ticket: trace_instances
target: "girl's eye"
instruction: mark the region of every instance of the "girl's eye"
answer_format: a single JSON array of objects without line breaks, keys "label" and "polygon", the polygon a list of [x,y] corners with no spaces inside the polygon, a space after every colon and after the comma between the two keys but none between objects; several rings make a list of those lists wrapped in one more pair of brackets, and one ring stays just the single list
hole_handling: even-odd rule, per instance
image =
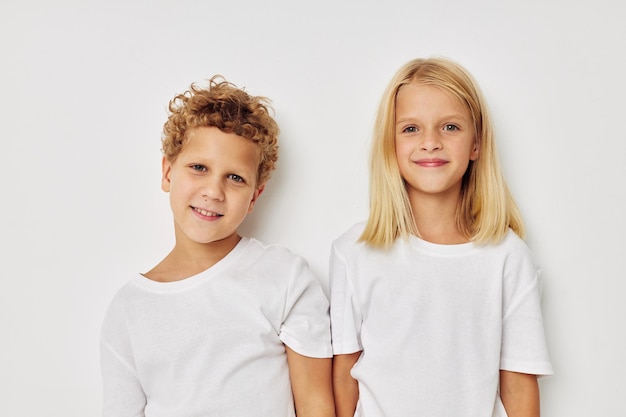
[{"label": "girl's eye", "polygon": [[408,126],[403,129],[403,133],[415,133],[417,130],[418,129],[414,126]]},{"label": "girl's eye", "polygon": [[457,131],[459,127],[453,124],[448,124],[444,126],[444,130],[447,131]]},{"label": "girl's eye", "polygon": [[229,173],[228,178],[236,182],[240,182],[242,183],[246,181],[240,176],[235,174],[230,174]]},{"label": "girl's eye", "polygon": [[198,164],[194,164],[190,166],[193,170],[203,172],[207,171],[207,168],[205,166]]}]

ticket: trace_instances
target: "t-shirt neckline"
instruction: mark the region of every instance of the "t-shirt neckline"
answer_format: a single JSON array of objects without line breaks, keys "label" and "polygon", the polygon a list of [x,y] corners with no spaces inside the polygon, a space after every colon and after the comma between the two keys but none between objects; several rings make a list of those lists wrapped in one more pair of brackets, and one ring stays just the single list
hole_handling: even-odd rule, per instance
[{"label": "t-shirt neckline", "polygon": [[177,281],[165,282],[154,281],[138,273],[131,279],[131,284],[147,290],[162,292],[179,291],[193,287],[203,282],[220,273],[231,266],[235,262],[239,259],[251,241],[249,237],[242,236],[240,240],[230,252],[220,260],[209,268],[194,275]]}]

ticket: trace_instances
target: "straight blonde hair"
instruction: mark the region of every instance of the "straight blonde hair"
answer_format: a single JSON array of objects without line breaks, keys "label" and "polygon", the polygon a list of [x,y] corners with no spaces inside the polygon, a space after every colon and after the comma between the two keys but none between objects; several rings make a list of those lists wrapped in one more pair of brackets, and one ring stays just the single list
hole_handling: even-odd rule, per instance
[{"label": "straight blonde hair", "polygon": [[400,68],[387,86],[380,103],[374,128],[370,159],[370,211],[367,224],[359,240],[376,247],[388,247],[399,237],[405,238],[412,234],[419,236],[412,212],[405,183],[401,176],[395,153],[395,118],[397,93],[403,85],[414,83],[439,87],[455,96],[468,108],[473,119],[479,153],[477,161],[471,161],[462,181],[461,194],[456,212],[457,229],[467,238],[477,244],[496,243],[505,236],[509,228],[523,238],[524,228],[519,210],[510,192],[502,174],[496,150],[492,123],[484,98],[472,76],[459,64],[444,58],[418,58],[410,61]]}]

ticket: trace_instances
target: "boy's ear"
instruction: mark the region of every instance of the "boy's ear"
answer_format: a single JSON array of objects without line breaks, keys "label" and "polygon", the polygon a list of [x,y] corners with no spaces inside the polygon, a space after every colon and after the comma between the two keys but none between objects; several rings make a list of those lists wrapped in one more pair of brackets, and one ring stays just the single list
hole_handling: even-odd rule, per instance
[{"label": "boy's ear", "polygon": [[265,186],[266,185],[262,185],[255,190],[249,206],[248,213],[252,212],[255,204],[258,198],[264,190]]},{"label": "boy's ear", "polygon": [[163,191],[168,192],[170,191],[170,181],[171,171],[172,167],[171,164],[165,156],[164,156],[162,160],[162,178],[161,187]]}]

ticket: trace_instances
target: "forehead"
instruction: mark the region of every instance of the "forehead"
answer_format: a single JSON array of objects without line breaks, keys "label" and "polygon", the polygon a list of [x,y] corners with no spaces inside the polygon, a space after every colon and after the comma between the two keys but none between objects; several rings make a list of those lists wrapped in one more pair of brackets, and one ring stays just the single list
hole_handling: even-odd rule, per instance
[{"label": "forehead", "polygon": [[182,147],[179,157],[184,159],[193,158],[205,161],[211,161],[227,163],[252,164],[255,170],[260,161],[260,148],[258,144],[248,139],[233,133],[226,133],[220,130],[216,127],[195,127],[188,130],[186,143]]},{"label": "forehead", "polygon": [[451,92],[444,88],[432,85],[413,82],[401,86],[398,91],[396,97],[396,112],[419,112],[432,113],[439,112],[454,113],[458,115],[469,116],[470,112],[468,106],[461,99]]}]

